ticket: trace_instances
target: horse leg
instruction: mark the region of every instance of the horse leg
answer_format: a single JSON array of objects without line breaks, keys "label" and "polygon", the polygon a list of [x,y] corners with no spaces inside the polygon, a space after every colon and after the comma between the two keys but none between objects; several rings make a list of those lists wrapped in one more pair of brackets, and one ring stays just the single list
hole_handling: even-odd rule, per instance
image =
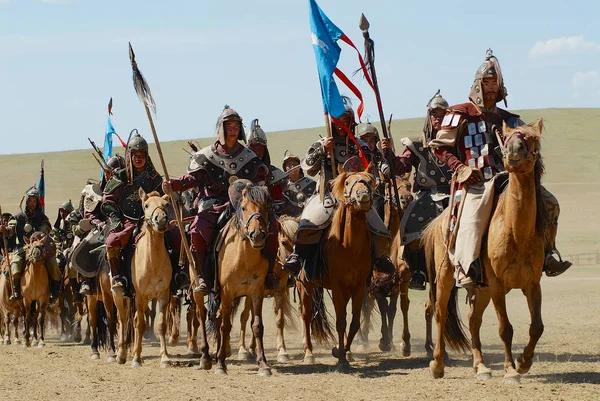
[{"label": "horse leg", "polygon": [[244,303],[244,308],[240,316],[240,335],[238,347],[238,360],[244,361],[248,359],[249,355],[245,342],[246,332],[247,323],[251,313],[252,309],[252,301],[250,297],[246,295]]},{"label": "horse leg", "polygon": [[23,333],[24,341],[24,347],[30,347],[31,343],[30,342],[30,330],[31,318],[30,307],[29,303],[25,300],[24,299],[25,310],[25,314],[24,329]]},{"label": "horse leg", "polygon": [[[210,370],[212,367],[212,360],[209,353],[209,348],[206,330],[206,309],[204,305],[204,295],[195,292],[194,296],[196,317],[193,321],[194,333],[194,339],[195,339],[199,326],[201,335],[200,342],[200,349],[201,355],[200,364],[200,368],[204,370]],[[196,354],[198,351],[196,345]]]},{"label": "horse leg", "polygon": [[429,358],[433,358],[433,351],[434,347],[432,337],[432,329],[433,307],[430,299],[428,298],[425,304],[425,318],[426,330],[425,349]]},{"label": "horse leg", "polygon": [[194,355],[199,354],[199,351],[197,343],[197,331],[199,324],[198,318],[196,316],[196,306],[190,304],[187,311],[186,315],[187,331],[187,337],[186,341],[187,343],[188,353]]},{"label": "horse leg", "polygon": [[381,319],[381,337],[379,343],[379,349],[383,352],[388,352],[391,350],[390,343],[388,336],[388,323],[387,319],[388,303],[387,298],[381,294],[376,295],[376,299],[380,313]]},{"label": "horse leg", "polygon": [[[396,315],[397,311],[398,299],[398,294],[392,294],[389,299],[388,312],[388,335],[389,343],[391,351],[395,351],[393,332],[394,322]],[[403,337],[403,343],[408,344],[408,352],[410,356],[410,333],[408,329],[408,324],[404,325]]]},{"label": "horse leg", "polygon": [[115,296],[114,300],[117,308],[118,328],[118,346],[117,361],[120,365],[126,363],[127,353],[126,336],[128,323],[127,306],[127,302],[125,299],[125,297],[119,294]]},{"label": "horse leg", "polygon": [[289,356],[286,349],[284,334],[286,311],[289,306],[289,301],[287,293],[287,286],[282,289],[277,289],[274,294],[274,300],[273,305],[276,323],[277,337],[277,362],[284,363],[289,361]]},{"label": "horse leg", "polygon": [[333,348],[332,355],[338,359],[337,368],[338,371],[343,372],[349,368],[349,363],[346,357],[345,338],[347,322],[347,315],[346,308],[349,298],[343,291],[341,288],[333,288],[332,291],[333,302],[336,315],[336,330],[338,337],[338,346]]},{"label": "horse leg", "polygon": [[[10,345],[11,343],[10,313],[10,312],[6,311],[5,313],[4,311],[4,316],[3,323],[5,328],[4,343],[6,345]],[[17,330],[15,330],[15,337],[18,338],[17,335]],[[17,314],[15,314],[15,319],[17,319]]]},{"label": "horse leg", "polygon": [[138,294],[135,299],[135,307],[136,309],[134,321],[135,327],[135,331],[133,353],[132,367],[137,367],[141,366],[142,362],[141,354],[142,350],[142,342],[143,338],[146,328],[146,324],[145,313],[148,306],[148,301],[141,296],[141,294]]},{"label": "horse leg", "polygon": [[544,328],[541,315],[541,308],[542,298],[541,287],[539,283],[526,290],[523,290],[524,295],[526,296],[531,317],[531,323],[529,333],[529,341],[522,354],[517,360],[517,369],[518,373],[523,374],[527,373],[531,367],[536,345],[543,332]]},{"label": "horse leg", "polygon": [[14,313],[14,321],[13,319],[15,338],[15,342],[14,340],[15,345],[19,345],[21,342],[20,338],[19,340],[19,335],[18,331],[19,327],[19,318],[21,314],[20,311],[16,311],[18,312]]},{"label": "horse leg", "polygon": [[170,296],[169,309],[170,310],[171,322],[170,327],[171,333],[169,341],[169,345],[173,346],[177,345],[179,340],[180,334],[180,327],[181,305],[180,298]]},{"label": "horse leg", "polygon": [[97,298],[90,296],[88,299],[88,317],[89,325],[91,329],[91,359],[96,360],[100,360],[100,355],[98,349],[97,317],[96,314]]},{"label": "horse leg", "polygon": [[107,319],[108,324],[109,340],[109,348],[108,350],[109,354],[107,357],[107,362],[111,363],[116,361],[115,337],[116,329],[116,318],[114,310],[115,309],[114,302],[110,295],[106,297],[105,296],[103,301]]},{"label": "horse leg", "polygon": [[483,314],[490,301],[490,290],[481,288],[476,290],[474,296],[469,293],[471,306],[468,320],[472,341],[473,367],[477,380],[488,380],[491,376],[491,370],[485,366],[481,347],[480,330],[482,323]]},{"label": "horse leg", "polygon": [[[405,358],[411,355],[411,346],[410,339],[411,339],[409,327],[409,319],[408,315],[410,303],[408,292],[410,283],[410,281],[400,283],[400,306],[403,318],[402,347],[402,354]],[[431,339],[431,336],[428,338]],[[427,343],[426,348],[427,350]]]},{"label": "horse leg", "polygon": [[225,362],[227,350],[227,345],[230,340],[230,333],[232,325],[231,320],[232,304],[232,300],[222,294],[222,300],[219,313],[220,317],[220,331],[219,335],[220,339],[217,346],[218,349],[217,354],[217,366],[214,374],[227,374],[227,370]]},{"label": "horse leg", "polygon": [[352,297],[352,318],[346,339],[345,350],[346,353],[350,353],[353,340],[355,336],[360,329],[360,325],[361,313],[363,302],[365,296],[365,292],[359,289],[360,290],[356,291]]},{"label": "horse leg", "polygon": [[506,309],[506,304],[505,295],[503,289],[497,286],[491,287],[494,285],[492,280],[490,280],[490,289],[492,292],[492,298],[499,323],[499,335],[504,345],[505,357],[504,371],[505,370],[504,382],[520,382],[520,377],[515,368],[514,360],[512,354],[512,349],[513,328],[509,321]]},{"label": "horse leg", "polygon": [[45,345],[44,339],[45,325],[45,317],[47,305],[46,302],[38,302],[37,323],[39,328],[39,336],[38,347],[42,349]]},{"label": "horse leg", "polygon": [[144,315],[146,321],[145,327],[145,331],[143,334],[144,339],[157,340],[154,332],[154,326],[156,314],[156,309],[157,303],[156,299],[153,299],[149,308],[146,304]]},{"label": "horse leg", "polygon": [[91,337],[91,331],[89,325],[89,318],[87,315],[86,318],[88,323],[86,329],[85,336],[82,342],[82,345],[89,345],[91,344],[91,340],[90,335]]},{"label": "horse leg", "polygon": [[158,316],[157,329],[159,337],[160,345],[161,367],[166,367],[170,365],[170,361],[166,344],[166,329],[167,331],[166,314],[167,308],[169,307],[170,295],[169,289],[160,299],[159,298],[157,303],[158,309]]},{"label": "horse leg", "polygon": [[263,341],[264,327],[262,319],[262,307],[264,296],[261,290],[259,293],[252,296],[252,311],[253,315],[252,330],[256,345],[256,360],[259,367],[258,372],[259,376],[271,376],[271,370],[266,359]]},{"label": "horse leg", "polygon": [[[438,331],[437,336],[437,341],[433,355],[433,359],[430,363],[430,372],[434,378],[442,378],[444,375],[444,361],[445,353],[444,330],[448,314],[448,305],[451,293],[455,283],[453,276],[453,268],[448,260],[445,260],[440,270],[440,275],[437,279],[436,288],[436,294],[435,313]],[[440,252],[445,252],[445,249]]]},{"label": "horse leg", "polygon": [[297,280],[297,287],[299,295],[300,306],[300,310],[303,322],[303,350],[304,352],[303,363],[311,365],[315,363],[315,358],[313,354],[313,348],[311,340],[311,323],[312,317],[311,313],[312,309],[312,299],[311,295],[313,291],[313,286],[307,283],[306,285]]}]

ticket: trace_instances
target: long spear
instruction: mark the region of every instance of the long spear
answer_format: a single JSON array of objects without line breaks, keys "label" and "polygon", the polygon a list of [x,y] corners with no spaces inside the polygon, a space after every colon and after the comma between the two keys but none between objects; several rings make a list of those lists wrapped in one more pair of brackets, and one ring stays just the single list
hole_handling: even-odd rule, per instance
[{"label": "long spear", "polygon": [[[361,14],[359,25],[359,27],[363,33],[363,36],[365,40],[365,63],[367,64],[376,98],[381,125],[382,131],[384,138],[389,139],[388,132],[380,95],[374,62],[374,43],[370,36],[369,32],[370,24],[364,14]],[[385,156],[392,171],[392,176],[390,179],[392,183],[396,205],[399,211],[401,211],[397,185],[393,171],[393,164],[394,155],[392,150],[388,149]]]},{"label": "long spear", "polygon": [[[147,82],[139,69],[135,60],[135,55],[130,42],[129,45],[129,53],[133,74],[133,82],[136,93],[143,104],[148,118],[164,174],[165,180],[169,180],[169,176],[166,164],[163,155],[150,109],[151,107],[154,114],[156,113],[156,106]],[[185,250],[187,258],[190,263],[190,277],[196,277],[195,261],[191,254],[191,252],[182,221],[179,209],[179,205],[176,200],[173,191],[168,191],[170,196],[177,222],[181,235],[182,244]]]}]

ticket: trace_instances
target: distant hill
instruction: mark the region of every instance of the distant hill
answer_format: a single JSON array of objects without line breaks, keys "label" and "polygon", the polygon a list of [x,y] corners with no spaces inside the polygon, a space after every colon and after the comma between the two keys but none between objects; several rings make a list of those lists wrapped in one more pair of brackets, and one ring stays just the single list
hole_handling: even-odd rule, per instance
[{"label": "distant hill", "polygon": [[[598,156],[600,109],[542,109],[517,111],[526,122],[542,117],[545,121],[543,154],[547,172],[543,182],[560,200],[562,212],[560,226],[562,248],[570,252],[587,250],[600,251],[600,201],[600,160]],[[58,205],[71,198],[75,204],[79,201],[80,192],[88,178],[98,179],[100,171],[89,150],[11,155],[0,155],[0,202],[4,211],[15,212],[25,190],[38,181],[40,160],[45,160],[47,213],[51,220],[55,218]],[[322,127],[268,133],[269,147],[273,163],[279,167],[284,153],[287,149],[302,156],[310,144],[326,133]],[[180,175],[186,172],[188,156],[182,148],[189,149],[186,141],[160,142],[171,175]],[[392,135],[399,146],[401,137],[419,137],[422,129],[423,118],[392,121]],[[151,145],[150,155],[160,172],[160,164],[154,145]],[[198,143],[204,147],[214,142],[215,138],[200,138]],[[148,127],[143,130],[145,138],[152,139]],[[115,147],[114,152],[123,153],[123,148]]]}]

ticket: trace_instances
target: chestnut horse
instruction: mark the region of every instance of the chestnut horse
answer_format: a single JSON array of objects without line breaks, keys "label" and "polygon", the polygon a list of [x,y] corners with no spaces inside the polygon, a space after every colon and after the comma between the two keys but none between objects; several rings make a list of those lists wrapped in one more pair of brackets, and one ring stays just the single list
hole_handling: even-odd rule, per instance
[{"label": "chestnut horse", "polygon": [[[370,172],[346,172],[340,169],[339,175],[332,181],[332,195],[338,203],[329,228],[325,234],[323,254],[326,265],[321,275],[310,282],[305,282],[303,272],[297,284],[300,296],[300,309],[304,324],[304,363],[314,363],[313,349],[311,339],[311,330],[317,341],[327,340],[331,335],[331,330],[327,321],[322,288],[326,288],[331,290],[336,316],[336,329],[338,336],[338,346],[333,348],[332,355],[338,359],[337,370],[344,371],[350,367],[347,356],[354,338],[360,328],[361,311],[366,292],[366,284],[372,267],[370,235],[366,215],[372,208],[375,179]],[[346,338],[347,317],[346,306],[352,299],[352,318]],[[374,167],[370,164],[369,171]]]},{"label": "chestnut horse", "polygon": [[[250,298],[252,303],[252,330],[256,340],[256,359],[259,368],[258,373],[262,376],[271,376],[271,370],[264,354],[263,336],[262,306],[265,292],[264,283],[268,270],[268,261],[262,249],[266,246],[269,233],[269,216],[271,205],[271,199],[267,189],[261,186],[255,185],[246,180],[238,180],[230,185],[241,187],[241,198],[236,206],[234,215],[225,228],[223,243],[218,256],[218,273],[217,277],[220,288],[221,302],[216,321],[217,325],[220,329],[217,342],[217,359],[216,374],[227,374],[225,361],[230,340],[230,333],[232,325],[232,309],[234,299],[243,296]],[[197,302],[197,309],[202,309],[203,305]]]},{"label": "chestnut horse", "polygon": [[0,311],[2,312],[0,324],[3,328],[3,342],[6,346],[11,344],[11,331],[10,327],[11,321],[11,316],[13,317],[14,331],[15,335],[14,344],[21,344],[18,333],[19,318],[23,312],[22,304],[18,301],[9,299],[12,294],[12,286],[9,274],[8,258],[4,256],[2,263],[0,274]]},{"label": "chestnut horse", "polygon": [[[279,242],[278,257],[274,268],[274,272],[279,282],[279,286],[275,290],[265,291],[265,297],[273,296],[273,306],[275,317],[277,340],[277,361],[281,363],[289,361],[289,356],[285,345],[284,332],[285,327],[289,325],[293,325],[293,316],[291,309],[288,284],[289,274],[281,268],[293,250],[296,232],[298,228],[298,222],[295,218],[284,215],[278,218],[278,225],[279,231],[278,238]],[[246,325],[252,309],[251,298],[246,297],[244,308],[240,316],[240,324],[241,328],[240,333],[238,357],[239,360],[246,360],[249,356],[245,341],[246,333]],[[253,334],[249,348],[253,355],[256,351],[256,339]]]},{"label": "chestnut horse", "polygon": [[[499,334],[504,345],[505,357],[504,369],[505,373],[504,380],[508,382],[520,382],[520,374],[526,373],[531,367],[535,347],[543,331],[541,312],[541,288],[540,283],[544,262],[544,249],[549,228],[549,219],[542,193],[541,179],[544,167],[540,151],[540,141],[543,124],[539,121],[512,129],[503,124],[505,142],[502,148],[504,165],[509,174],[508,186],[500,196],[493,211],[482,248],[482,259],[484,266],[484,277],[488,286],[475,289],[470,295],[471,305],[469,324],[472,339],[473,365],[477,379],[485,380],[491,376],[491,370],[484,365],[479,334],[483,312],[492,299],[499,322]],[[444,377],[444,338],[456,343],[460,339],[462,332],[443,333],[446,322],[448,296],[454,286],[454,269],[449,260],[444,245],[442,226],[447,219],[446,212],[436,219],[426,231],[425,240],[429,271],[437,269],[437,289],[436,299],[436,318],[438,322],[438,341],[430,367],[433,378]],[[515,365],[511,350],[513,330],[507,316],[505,296],[512,289],[520,289],[526,297],[531,317],[528,343]],[[435,261],[435,266],[430,263]]]}]

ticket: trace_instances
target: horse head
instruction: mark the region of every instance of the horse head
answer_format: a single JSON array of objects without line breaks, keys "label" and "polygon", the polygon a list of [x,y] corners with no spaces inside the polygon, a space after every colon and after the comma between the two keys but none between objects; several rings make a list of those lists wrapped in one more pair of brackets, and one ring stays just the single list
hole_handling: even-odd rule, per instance
[{"label": "horse head", "polygon": [[30,238],[24,237],[26,244],[26,260],[33,263],[43,263],[44,259],[45,250],[46,244],[47,234],[36,232]]},{"label": "horse head", "polygon": [[266,187],[254,184],[246,180],[238,180],[231,185],[240,192],[240,196],[236,203],[236,213],[237,225],[243,238],[248,239],[252,247],[256,249],[262,249],[266,244],[269,233],[269,213],[271,206],[271,198]]},{"label": "horse head", "polygon": [[278,256],[282,264],[286,262],[290,255],[293,253],[296,233],[298,228],[299,222],[296,218],[284,215],[279,217],[277,222],[278,228],[278,239],[279,245],[278,252]]},{"label": "horse head", "polygon": [[140,187],[139,192],[140,199],[142,200],[144,213],[144,220],[147,227],[151,228],[160,233],[163,233],[167,231],[169,227],[169,221],[167,209],[170,203],[168,195],[160,196],[158,192],[154,191],[148,194]]},{"label": "horse head", "polygon": [[531,172],[541,158],[540,153],[541,146],[540,141],[542,133],[543,125],[542,118],[532,123],[520,126],[513,129],[503,123],[504,145],[502,149],[504,165],[507,171],[511,173],[522,174]]},{"label": "horse head", "polygon": [[332,195],[342,204],[351,207],[352,212],[367,212],[372,209],[373,201],[373,196],[375,189],[375,176],[371,173],[374,169],[372,162],[368,167],[366,171],[360,172],[352,172],[340,171],[338,176],[333,180],[332,187]]}]

